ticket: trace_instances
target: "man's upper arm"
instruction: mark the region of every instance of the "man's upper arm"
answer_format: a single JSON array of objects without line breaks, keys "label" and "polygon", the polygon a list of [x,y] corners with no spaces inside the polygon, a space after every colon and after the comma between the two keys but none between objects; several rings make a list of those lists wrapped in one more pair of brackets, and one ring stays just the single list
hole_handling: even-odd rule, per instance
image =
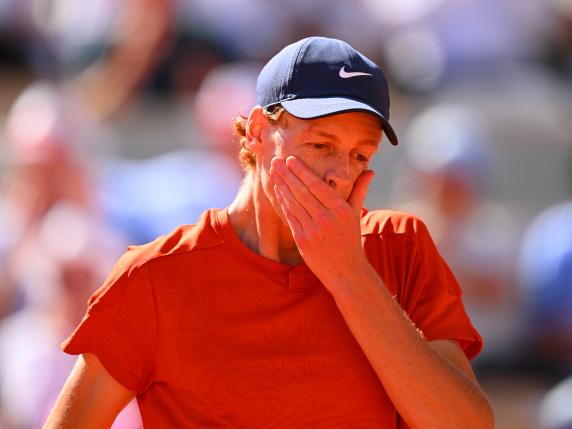
[{"label": "man's upper arm", "polygon": [[478,382],[471,365],[468,359],[459,344],[453,340],[434,340],[428,342],[429,347],[436,353],[447,361],[453,366],[464,374],[476,383],[478,384]]},{"label": "man's upper arm", "polygon": [[110,375],[95,355],[87,353],[79,356],[77,361],[60,394],[45,424],[44,429],[54,429],[77,428],[92,429],[107,428],[111,426],[117,415],[129,402],[136,394],[125,388]]}]

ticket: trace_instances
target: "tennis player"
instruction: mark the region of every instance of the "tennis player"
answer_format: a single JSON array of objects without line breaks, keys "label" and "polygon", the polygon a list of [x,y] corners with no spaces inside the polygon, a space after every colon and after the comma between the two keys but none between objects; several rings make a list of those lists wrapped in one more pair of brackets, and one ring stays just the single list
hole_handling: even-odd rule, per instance
[{"label": "tennis player", "polygon": [[493,411],[471,368],[470,361],[482,349],[482,341],[465,312],[458,283],[437,250],[424,223],[411,214],[386,210],[368,211],[362,207],[374,173],[367,168],[384,134],[394,146],[398,140],[390,123],[388,85],[380,68],[343,41],[312,36],[287,46],[266,64],[257,80],[257,103],[248,116],[235,121],[245,176],[235,200],[227,208],[207,210],[194,225],[182,226],[148,244],[130,248],[120,259],[102,287],[90,298],[85,318],[62,346],[65,352],[80,356],[48,419],[46,428],[108,428],[122,408],[135,396],[146,428],[396,428],[481,429],[493,427]]}]

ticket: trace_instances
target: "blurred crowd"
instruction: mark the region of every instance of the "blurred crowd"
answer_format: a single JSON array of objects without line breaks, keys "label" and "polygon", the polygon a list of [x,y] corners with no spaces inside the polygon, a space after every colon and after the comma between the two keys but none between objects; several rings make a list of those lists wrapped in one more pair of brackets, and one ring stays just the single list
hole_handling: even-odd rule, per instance
[{"label": "blurred crowd", "polygon": [[[39,0],[0,0],[0,429],[40,428],[75,360],[57,347],[83,317],[87,300],[128,244],[143,244],[181,224],[193,223],[204,209],[229,205],[242,178],[231,128],[233,116],[246,115],[254,104],[255,78],[262,64],[283,46],[308,35],[342,38],[383,66],[392,90],[392,118],[402,143],[395,149],[384,143],[372,166],[381,178],[371,186],[367,207],[402,209],[421,216],[462,287],[467,311],[485,340],[485,349],[473,364],[496,410],[498,429],[572,429],[572,61],[572,2],[565,0],[295,0],[276,2],[260,0]],[[131,403],[117,419],[113,428],[140,428],[137,404]]]}]

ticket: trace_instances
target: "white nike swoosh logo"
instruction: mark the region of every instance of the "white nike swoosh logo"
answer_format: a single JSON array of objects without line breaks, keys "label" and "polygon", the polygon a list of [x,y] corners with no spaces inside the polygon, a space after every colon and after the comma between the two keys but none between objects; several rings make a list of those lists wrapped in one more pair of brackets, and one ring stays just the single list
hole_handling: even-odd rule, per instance
[{"label": "white nike swoosh logo", "polygon": [[345,78],[350,78],[358,76],[372,76],[372,74],[361,72],[349,72],[345,71],[345,66],[344,66],[340,69],[339,74],[339,76],[342,78],[347,79]]}]

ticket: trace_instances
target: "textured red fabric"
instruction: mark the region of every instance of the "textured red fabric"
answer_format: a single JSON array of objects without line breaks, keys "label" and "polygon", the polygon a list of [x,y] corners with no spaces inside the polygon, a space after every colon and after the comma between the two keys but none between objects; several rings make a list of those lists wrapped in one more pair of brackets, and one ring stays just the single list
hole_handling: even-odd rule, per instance
[{"label": "textured red fabric", "polygon": [[[149,244],[130,248],[118,262],[105,283],[90,299],[87,314],[75,331],[62,345],[64,351],[73,354],[93,352],[113,377],[126,387],[136,392],[145,428],[364,428],[399,428],[399,418],[381,383],[348,328],[331,295],[303,263],[294,267],[269,260],[249,250],[239,239],[231,227],[226,210],[213,209],[204,213],[196,225],[183,226]],[[470,359],[482,348],[482,340],[469,321],[462,304],[459,286],[437,251],[423,223],[411,215],[390,211],[369,212],[363,211],[362,237],[368,258],[392,293],[427,339],[453,339],[458,341]]]}]

